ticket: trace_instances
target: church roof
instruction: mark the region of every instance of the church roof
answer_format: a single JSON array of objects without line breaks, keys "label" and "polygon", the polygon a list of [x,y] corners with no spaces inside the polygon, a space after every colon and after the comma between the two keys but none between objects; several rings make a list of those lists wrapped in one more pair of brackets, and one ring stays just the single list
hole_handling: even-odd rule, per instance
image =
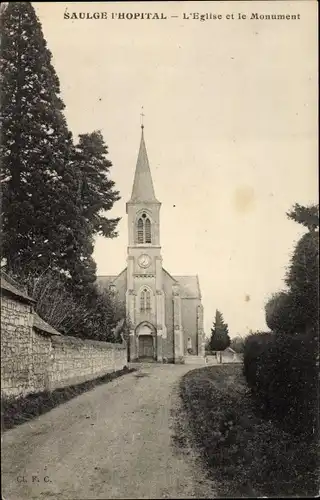
[{"label": "church roof", "polygon": [[129,203],[140,203],[151,202],[160,203],[156,198],[149,164],[147,152],[145,144],[143,126],[142,128],[141,138],[139,152],[136,167],[131,197]]},{"label": "church roof", "polygon": [[198,276],[191,276],[193,275],[185,276],[178,276],[174,275],[173,277],[180,285],[180,292],[181,298],[201,298],[201,295],[199,283]]},{"label": "church roof", "polygon": [[[180,285],[180,294],[181,298],[186,299],[201,299],[201,295],[198,276],[189,275],[181,276],[182,275],[176,276],[170,275],[164,268],[163,271],[169,275],[175,282]],[[99,288],[103,289],[107,289],[125,270],[118,275],[97,276],[97,284]]]}]

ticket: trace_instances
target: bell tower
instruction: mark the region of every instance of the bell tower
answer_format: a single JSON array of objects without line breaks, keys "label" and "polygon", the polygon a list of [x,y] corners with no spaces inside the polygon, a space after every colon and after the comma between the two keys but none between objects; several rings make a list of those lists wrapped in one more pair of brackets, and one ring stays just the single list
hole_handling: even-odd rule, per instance
[{"label": "bell tower", "polygon": [[144,137],[144,127],[142,123],[140,145],[136,167],[131,197],[126,204],[126,211],[128,218],[127,280],[126,302],[127,314],[130,321],[130,360],[146,358],[162,361],[162,340],[166,337],[165,314],[165,298],[162,281],[162,262],[160,240],[160,211],[161,203],[156,199]]}]

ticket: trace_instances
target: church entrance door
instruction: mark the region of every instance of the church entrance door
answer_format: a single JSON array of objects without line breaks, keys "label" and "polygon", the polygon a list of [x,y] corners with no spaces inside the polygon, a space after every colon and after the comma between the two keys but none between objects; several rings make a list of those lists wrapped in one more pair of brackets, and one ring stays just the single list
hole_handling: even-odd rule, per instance
[{"label": "church entrance door", "polygon": [[154,359],[154,355],[153,336],[151,335],[140,335],[139,338],[139,359]]},{"label": "church entrance door", "polygon": [[141,322],[136,329],[136,334],[138,337],[138,359],[145,360],[156,360],[156,331],[153,325],[147,322]]}]

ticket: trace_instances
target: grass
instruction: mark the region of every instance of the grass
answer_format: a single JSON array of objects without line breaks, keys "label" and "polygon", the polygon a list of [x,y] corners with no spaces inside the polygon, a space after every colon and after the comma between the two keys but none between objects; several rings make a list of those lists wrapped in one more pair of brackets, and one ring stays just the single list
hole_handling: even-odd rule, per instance
[{"label": "grass", "polygon": [[218,496],[226,497],[297,496],[316,496],[318,492],[318,481],[317,468],[318,456],[315,442],[307,442],[299,436],[293,436],[276,426],[273,422],[265,420],[257,415],[249,392],[243,378],[241,365],[226,365],[199,369],[188,372],[181,381],[180,391],[185,410],[188,417],[188,424],[195,442],[205,463],[210,476],[216,482]]},{"label": "grass", "polygon": [[30,394],[26,396],[17,398],[11,397],[1,398],[1,415],[2,431],[5,431],[41,415],[81,394],[90,390],[99,385],[107,383],[123,375],[137,370],[133,368],[124,367],[122,370],[108,373],[98,378],[74,385],[53,390]]}]

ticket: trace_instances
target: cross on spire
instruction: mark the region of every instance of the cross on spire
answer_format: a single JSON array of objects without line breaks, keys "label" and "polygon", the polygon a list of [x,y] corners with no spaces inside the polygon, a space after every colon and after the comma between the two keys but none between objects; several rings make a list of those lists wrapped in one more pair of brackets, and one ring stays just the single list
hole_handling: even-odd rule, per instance
[{"label": "cross on spire", "polygon": [[144,109],[142,105],[141,110],[141,115],[140,113],[141,119],[141,127],[143,130],[144,126],[143,120],[145,115],[144,116],[143,109]]}]

